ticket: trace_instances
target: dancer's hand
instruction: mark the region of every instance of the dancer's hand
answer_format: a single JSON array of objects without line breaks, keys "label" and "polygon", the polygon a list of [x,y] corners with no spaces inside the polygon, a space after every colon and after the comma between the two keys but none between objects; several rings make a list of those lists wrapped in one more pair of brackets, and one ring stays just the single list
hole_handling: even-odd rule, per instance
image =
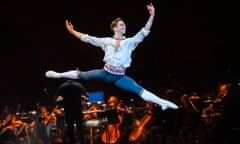
[{"label": "dancer's hand", "polygon": [[147,9],[148,9],[150,15],[154,16],[155,14],[155,9],[152,3],[151,3],[147,5]]},{"label": "dancer's hand", "polygon": [[72,24],[69,20],[66,20],[65,23],[65,25],[67,29],[70,33],[73,33],[74,32],[74,28]]}]

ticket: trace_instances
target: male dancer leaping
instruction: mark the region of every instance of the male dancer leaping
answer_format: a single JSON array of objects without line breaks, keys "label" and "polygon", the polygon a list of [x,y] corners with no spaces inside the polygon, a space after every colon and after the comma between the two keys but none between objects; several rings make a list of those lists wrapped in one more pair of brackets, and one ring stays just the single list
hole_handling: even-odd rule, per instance
[{"label": "male dancer leaping", "polygon": [[134,50],[140,42],[142,42],[145,37],[150,33],[150,29],[152,25],[154,18],[155,13],[155,9],[152,3],[151,3],[146,6],[150,15],[146,24],[138,33],[131,37],[125,37],[124,35],[126,31],[126,26],[124,22],[121,18],[117,18],[111,22],[110,27],[113,33],[113,37],[103,37],[101,38],[92,36],[75,30],[73,26],[70,21],[66,20],[66,29],[74,36],[82,41],[93,45],[102,49],[105,53],[103,60],[105,64],[102,69],[97,69],[88,71],[72,70],[64,72],[57,72],[50,70],[45,73],[46,77],[51,78],[57,78],[80,79],[86,80],[95,79],[99,79],[111,83],[120,88],[136,94],[140,96],[143,100],[151,102],[157,104],[161,106],[162,110],[165,110],[169,108],[173,109],[177,109],[178,107],[177,105],[167,100],[161,98],[144,88],[138,84],[131,78],[125,74],[126,69],[130,66],[132,60],[131,55]]}]

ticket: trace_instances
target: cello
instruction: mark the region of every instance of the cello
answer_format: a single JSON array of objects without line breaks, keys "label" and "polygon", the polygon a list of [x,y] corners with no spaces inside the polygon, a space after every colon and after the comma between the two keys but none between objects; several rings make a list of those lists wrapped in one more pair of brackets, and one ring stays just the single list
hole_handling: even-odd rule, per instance
[{"label": "cello", "polygon": [[110,107],[111,108],[105,111],[108,113],[108,124],[106,128],[102,134],[101,137],[103,143],[108,144],[112,144],[116,143],[119,139],[121,134],[119,128],[120,123],[121,125],[122,118],[120,114],[118,114],[119,108],[120,110],[119,103],[120,105],[119,99],[115,96],[110,96],[110,98],[108,100],[108,104]]},{"label": "cello", "polygon": [[117,142],[119,140],[120,136],[120,131],[118,127],[119,127],[120,123],[116,123],[118,124],[109,124],[105,130],[104,131],[102,135],[101,136],[102,142],[106,144],[113,144]]},{"label": "cello", "polygon": [[142,137],[145,137],[145,134],[144,136],[146,129],[145,131],[145,126],[149,123],[152,118],[152,110],[148,110],[144,116],[142,117],[137,125],[138,126],[134,129],[133,130],[130,134],[129,137],[129,141],[131,142],[135,142],[139,140],[141,136]]}]

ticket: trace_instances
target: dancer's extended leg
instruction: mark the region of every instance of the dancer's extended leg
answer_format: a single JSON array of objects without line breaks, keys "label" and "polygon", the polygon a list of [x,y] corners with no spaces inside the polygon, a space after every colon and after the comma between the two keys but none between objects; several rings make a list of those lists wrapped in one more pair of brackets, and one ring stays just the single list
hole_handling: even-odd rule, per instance
[{"label": "dancer's extended leg", "polygon": [[51,78],[64,78],[75,79],[79,79],[79,75],[80,71],[78,70],[72,70],[65,72],[57,72],[50,70],[46,72],[45,75],[46,77]]}]

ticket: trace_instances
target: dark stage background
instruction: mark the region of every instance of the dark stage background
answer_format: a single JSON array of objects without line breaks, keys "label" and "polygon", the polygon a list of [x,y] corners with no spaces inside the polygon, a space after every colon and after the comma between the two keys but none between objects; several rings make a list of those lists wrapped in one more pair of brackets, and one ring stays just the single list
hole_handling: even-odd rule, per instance
[{"label": "dark stage background", "polygon": [[[144,25],[149,16],[145,5],[152,1],[138,0],[137,2],[131,1],[107,1],[101,0],[97,1],[67,0],[69,1],[45,0],[38,1],[24,0],[10,0],[1,4],[1,25],[1,61],[0,102],[2,107],[8,104],[15,106],[20,103],[24,107],[34,107],[37,102],[41,103],[52,104],[54,94],[58,86],[66,80],[47,79],[44,75],[45,71],[49,70],[64,71],[74,69],[78,67],[81,70],[88,70],[102,67],[103,63],[102,61],[103,53],[99,48],[83,43],[68,33],[65,27],[65,19],[69,19],[74,25],[76,30],[96,36],[112,36],[109,26],[111,20],[117,17],[122,17],[125,21],[127,25],[127,36],[131,36],[137,32]],[[215,0],[204,0],[200,1],[190,0],[152,0],[155,6],[156,12],[155,20],[152,27],[150,35],[142,42],[134,52],[132,66],[128,69],[127,74],[139,82],[146,88],[160,95],[161,95],[166,88],[174,86],[180,87],[200,94],[206,91],[215,92],[219,83],[228,82],[238,83],[240,79],[237,61],[237,49],[233,45],[233,13],[230,2],[228,3]],[[106,95],[117,95],[127,100],[131,98],[137,98],[139,97],[118,89],[111,85],[101,82],[87,81],[89,82],[81,81],[84,85],[87,91],[94,91],[103,90]]]}]

